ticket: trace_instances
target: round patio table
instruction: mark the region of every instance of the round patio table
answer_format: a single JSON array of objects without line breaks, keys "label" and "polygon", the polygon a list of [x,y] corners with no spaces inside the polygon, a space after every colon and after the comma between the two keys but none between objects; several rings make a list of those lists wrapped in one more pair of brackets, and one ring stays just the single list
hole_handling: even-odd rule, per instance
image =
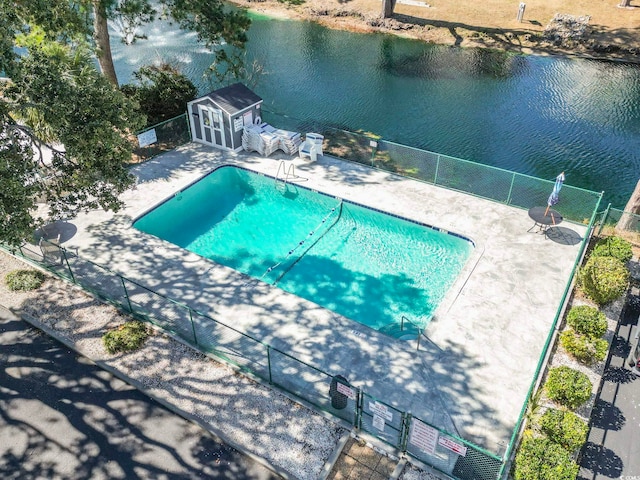
[{"label": "round patio table", "polygon": [[534,221],[534,225],[527,231],[530,231],[536,227],[538,227],[538,232],[543,232],[546,237],[546,232],[549,227],[559,225],[563,220],[562,215],[558,212],[547,207],[532,207],[528,212],[529,217]]}]

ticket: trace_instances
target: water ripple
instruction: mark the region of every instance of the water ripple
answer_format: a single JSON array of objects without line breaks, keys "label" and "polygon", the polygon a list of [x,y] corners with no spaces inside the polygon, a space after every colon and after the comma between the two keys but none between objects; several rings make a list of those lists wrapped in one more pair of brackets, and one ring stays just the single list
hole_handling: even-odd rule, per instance
[{"label": "water ripple", "polygon": [[[266,71],[254,89],[264,98],[266,109],[302,119],[319,121],[347,129],[373,132],[389,140],[553,180],[559,171],[566,170],[568,184],[598,191],[606,190],[605,199],[622,208],[635,185],[640,168],[640,66],[597,61],[528,56],[482,50],[441,47],[384,35],[364,35],[325,29],[313,23],[254,18],[247,54],[248,62],[258,61]],[[197,43],[195,34],[182,32],[166,22],[147,28],[150,39],[129,47],[122,45],[114,34],[113,51],[120,82],[130,81],[131,72],[146,63],[168,60],[177,64],[197,85],[202,93],[213,88],[202,76],[214,58],[204,46]]]}]

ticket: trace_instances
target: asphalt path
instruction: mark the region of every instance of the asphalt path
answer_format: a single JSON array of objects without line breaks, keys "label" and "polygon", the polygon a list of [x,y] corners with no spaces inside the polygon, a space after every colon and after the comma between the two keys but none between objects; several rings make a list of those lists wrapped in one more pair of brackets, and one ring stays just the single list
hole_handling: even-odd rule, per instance
[{"label": "asphalt path", "polygon": [[178,416],[135,389],[21,320],[0,311],[0,376],[0,477],[4,479],[190,479],[197,478],[247,480],[273,480],[281,478],[253,459],[242,454],[194,424]]},{"label": "asphalt path", "polygon": [[625,363],[636,333],[639,310],[637,300],[632,306],[628,303],[624,311],[611,347],[611,354],[605,368],[600,394],[592,413],[590,430],[588,440],[581,452],[579,480],[603,480],[607,479],[640,480],[640,377],[634,375]]}]

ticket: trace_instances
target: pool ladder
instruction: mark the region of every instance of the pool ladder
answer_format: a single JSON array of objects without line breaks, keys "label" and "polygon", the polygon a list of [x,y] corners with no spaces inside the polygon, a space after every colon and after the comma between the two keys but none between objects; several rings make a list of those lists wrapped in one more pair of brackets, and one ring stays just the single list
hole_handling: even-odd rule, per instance
[{"label": "pool ladder", "polygon": [[284,160],[281,160],[275,177],[275,183],[279,180],[280,173],[282,170],[283,177],[282,179],[285,185],[286,185],[290,178],[297,178],[295,171],[295,165],[292,163],[289,164],[288,169]]}]

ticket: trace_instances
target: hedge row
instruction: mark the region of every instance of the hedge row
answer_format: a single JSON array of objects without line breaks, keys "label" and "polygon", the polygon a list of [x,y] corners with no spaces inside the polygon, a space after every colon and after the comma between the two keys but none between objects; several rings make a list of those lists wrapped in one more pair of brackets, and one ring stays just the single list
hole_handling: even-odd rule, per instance
[{"label": "hedge row", "polygon": [[[538,424],[526,432],[515,459],[513,474],[516,480],[574,480],[580,468],[571,456],[587,441],[588,424],[568,409],[575,410],[589,400],[594,386],[584,373],[566,366],[550,368],[543,388],[549,398],[560,405],[562,409],[550,408],[538,420]],[[632,257],[631,244],[618,237],[609,237],[598,242],[578,276],[578,287],[598,305],[603,305],[621,296],[628,289],[629,271],[625,265]],[[605,315],[596,308],[588,306],[576,306],[567,313],[567,323],[570,328],[561,334],[560,342],[567,351],[584,364],[604,360],[608,349],[608,342],[602,338],[608,327]]]}]

